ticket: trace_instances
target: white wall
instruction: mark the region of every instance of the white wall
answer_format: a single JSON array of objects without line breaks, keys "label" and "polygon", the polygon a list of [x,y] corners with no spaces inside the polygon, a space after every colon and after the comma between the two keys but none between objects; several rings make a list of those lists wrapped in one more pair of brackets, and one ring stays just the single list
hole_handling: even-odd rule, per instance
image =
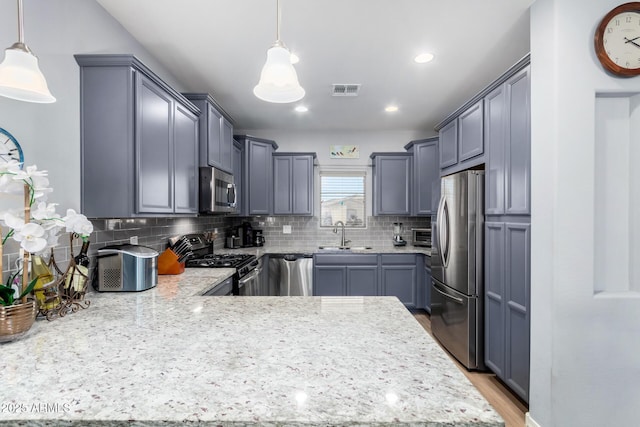
[{"label": "white wall", "polygon": [[[14,134],[24,151],[26,165],[36,164],[40,169],[49,170],[49,178],[54,191],[49,197],[49,201],[59,203],[58,212],[63,213],[69,208],[80,209],[80,166],[79,69],[72,54],[79,53],[133,53],[169,83],[181,89],[173,77],[162,67],[100,6],[94,0],[24,0],[24,21],[25,41],[38,58],[52,94],[58,99],[54,104],[32,104],[0,97],[0,126]],[[17,9],[15,1],[0,1],[0,48],[5,49],[17,40]]]},{"label": "white wall", "polygon": [[[640,300],[635,293],[598,293],[599,285],[595,283],[595,266],[599,261],[594,250],[596,230],[602,228],[595,220],[596,187],[595,152],[596,92],[640,92],[640,78],[625,79],[612,77],[603,71],[593,51],[593,34],[600,20],[608,11],[623,2],[616,0],[589,2],[582,0],[536,0],[531,12],[532,112],[532,290],[531,384],[530,415],[540,426],[617,426],[638,424],[637,406],[640,400]],[[616,221],[618,206],[611,206],[609,221]],[[635,143],[640,142],[635,132]]]},{"label": "white wall", "polygon": [[[322,166],[342,166],[365,165],[371,164],[369,157],[372,152],[404,152],[404,146],[412,140],[428,138],[437,134],[435,132],[415,131],[350,131],[289,131],[285,132],[276,130],[242,130],[236,129],[235,134],[245,134],[276,141],[279,147],[278,151],[284,152],[289,151],[317,152],[317,162]],[[329,153],[330,145],[360,145],[360,157],[356,159],[331,159]]]}]

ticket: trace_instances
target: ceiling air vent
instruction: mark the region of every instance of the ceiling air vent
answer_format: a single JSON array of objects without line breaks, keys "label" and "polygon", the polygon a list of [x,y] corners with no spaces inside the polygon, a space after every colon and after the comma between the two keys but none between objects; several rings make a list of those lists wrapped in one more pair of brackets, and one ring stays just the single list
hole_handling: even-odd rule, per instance
[{"label": "ceiling air vent", "polygon": [[360,84],[333,84],[332,96],[357,96],[360,88]]}]

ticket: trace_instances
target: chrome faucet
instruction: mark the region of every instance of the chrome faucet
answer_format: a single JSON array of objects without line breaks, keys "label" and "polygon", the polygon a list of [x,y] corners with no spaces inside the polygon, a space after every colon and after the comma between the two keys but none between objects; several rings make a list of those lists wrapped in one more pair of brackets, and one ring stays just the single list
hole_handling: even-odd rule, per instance
[{"label": "chrome faucet", "polygon": [[337,229],[338,224],[342,225],[341,226],[341,238],[340,247],[346,247],[346,244],[351,241],[345,239],[345,224],[341,221],[337,221],[334,223],[334,227],[333,232],[336,233],[338,232]]}]

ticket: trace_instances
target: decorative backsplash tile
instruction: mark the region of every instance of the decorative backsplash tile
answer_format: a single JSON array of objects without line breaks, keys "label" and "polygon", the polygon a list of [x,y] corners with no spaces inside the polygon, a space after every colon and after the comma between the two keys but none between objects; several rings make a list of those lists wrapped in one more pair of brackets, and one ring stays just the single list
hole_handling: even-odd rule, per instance
[{"label": "decorative backsplash tile", "polygon": [[[224,248],[225,238],[233,229],[245,221],[249,221],[254,229],[262,229],[267,245],[286,247],[294,244],[335,245],[340,243],[340,232],[334,234],[331,228],[320,228],[318,218],[301,216],[238,217],[231,216],[201,216],[203,217],[162,218],[93,219],[94,231],[90,238],[89,255],[92,259],[91,266],[95,265],[94,260],[98,249],[110,245],[128,243],[133,236],[138,236],[138,244],[150,247],[162,253],[168,246],[168,239],[173,236],[191,233],[210,232],[217,234],[214,243],[214,251]],[[430,217],[368,217],[366,228],[354,229],[347,228],[344,235],[351,241],[350,245],[357,246],[387,247],[392,245],[393,222],[403,222],[403,238],[410,244],[411,228],[430,226]],[[9,271],[14,270],[15,262],[19,256],[19,245],[10,239],[4,246],[3,261],[4,278]],[[60,268],[65,269],[71,256],[71,249],[67,234],[63,233],[60,238],[60,243],[54,250],[54,255]],[[284,225],[291,225],[291,234],[282,233]],[[81,245],[78,241],[73,249],[74,255],[78,253]]]}]

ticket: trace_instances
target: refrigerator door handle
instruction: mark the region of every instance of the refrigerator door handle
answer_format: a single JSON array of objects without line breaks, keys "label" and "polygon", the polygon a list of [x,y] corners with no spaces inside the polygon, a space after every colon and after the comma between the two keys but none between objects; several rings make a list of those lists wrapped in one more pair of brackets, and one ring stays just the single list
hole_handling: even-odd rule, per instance
[{"label": "refrigerator door handle", "polygon": [[440,294],[446,298],[452,300],[458,304],[463,305],[465,301],[461,298],[452,295],[447,292],[443,289],[442,290],[440,285],[434,282],[433,284],[433,288]]},{"label": "refrigerator door handle", "polygon": [[440,255],[443,267],[447,267],[450,253],[449,240],[449,211],[447,202],[445,197],[443,195],[440,205],[437,218],[438,224],[438,238],[440,246]]}]

